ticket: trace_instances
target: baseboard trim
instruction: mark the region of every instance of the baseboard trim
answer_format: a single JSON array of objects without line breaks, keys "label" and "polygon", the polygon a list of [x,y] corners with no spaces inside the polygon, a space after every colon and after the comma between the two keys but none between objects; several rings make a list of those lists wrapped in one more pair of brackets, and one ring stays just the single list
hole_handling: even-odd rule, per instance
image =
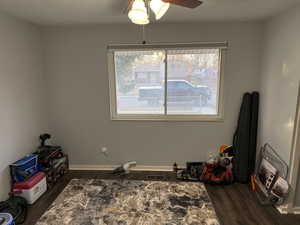
[{"label": "baseboard trim", "polygon": [[281,206],[277,206],[276,208],[280,214],[300,214],[300,207],[294,207],[291,209],[289,211],[287,205],[283,205]]},{"label": "baseboard trim", "polygon": [[293,211],[293,214],[300,214],[300,207],[294,207],[292,211]]},{"label": "baseboard trim", "polygon": [[[71,164],[69,167],[70,170],[102,170],[109,171],[114,169],[118,167],[120,165],[91,165],[75,164]],[[165,171],[170,172],[168,171],[173,171],[173,167],[171,166],[153,166],[139,165],[137,166],[132,168],[131,170],[134,171]]]},{"label": "baseboard trim", "polygon": [[275,207],[280,214],[288,214],[287,207],[286,205],[280,205],[282,206],[277,206]]}]

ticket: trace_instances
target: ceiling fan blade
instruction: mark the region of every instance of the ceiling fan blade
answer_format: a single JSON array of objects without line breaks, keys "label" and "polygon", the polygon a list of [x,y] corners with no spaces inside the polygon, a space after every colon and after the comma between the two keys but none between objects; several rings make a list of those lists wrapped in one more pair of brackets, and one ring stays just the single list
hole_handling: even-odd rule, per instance
[{"label": "ceiling fan blade", "polygon": [[123,10],[123,13],[126,14],[129,12],[133,4],[134,0],[127,0],[126,3],[126,4]]},{"label": "ceiling fan blade", "polygon": [[202,4],[203,3],[202,1],[194,0],[163,0],[161,1],[176,5],[189,8],[195,8]]}]

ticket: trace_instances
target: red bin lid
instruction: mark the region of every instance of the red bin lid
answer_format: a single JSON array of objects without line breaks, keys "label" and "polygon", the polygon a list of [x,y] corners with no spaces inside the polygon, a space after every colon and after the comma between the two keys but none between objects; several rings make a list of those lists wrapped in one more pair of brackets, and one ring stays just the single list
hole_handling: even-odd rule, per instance
[{"label": "red bin lid", "polygon": [[36,174],[30,178],[26,181],[22,182],[18,182],[14,184],[13,185],[13,189],[15,189],[22,190],[27,189],[25,190],[30,189],[38,183],[46,176],[45,173],[41,172],[40,172]]}]

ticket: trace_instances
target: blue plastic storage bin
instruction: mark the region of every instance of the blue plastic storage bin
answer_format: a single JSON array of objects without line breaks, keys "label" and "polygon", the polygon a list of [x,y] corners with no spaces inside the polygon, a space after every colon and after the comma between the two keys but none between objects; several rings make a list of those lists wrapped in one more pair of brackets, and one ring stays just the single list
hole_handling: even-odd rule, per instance
[{"label": "blue plastic storage bin", "polygon": [[20,160],[10,165],[11,173],[13,182],[21,182],[26,180],[34,175],[38,172],[39,172],[38,155],[32,154],[30,155],[28,155]]},{"label": "blue plastic storage bin", "polygon": [[0,224],[3,225],[15,225],[14,220],[13,222],[13,218],[10,214],[6,213],[0,213]]}]

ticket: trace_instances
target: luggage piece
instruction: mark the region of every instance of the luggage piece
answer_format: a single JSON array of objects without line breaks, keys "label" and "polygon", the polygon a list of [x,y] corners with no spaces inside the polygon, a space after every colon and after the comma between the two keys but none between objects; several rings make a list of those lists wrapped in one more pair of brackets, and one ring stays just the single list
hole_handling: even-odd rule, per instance
[{"label": "luggage piece", "polygon": [[233,162],[233,168],[235,180],[242,183],[247,183],[249,179],[249,156],[250,132],[251,110],[251,93],[245,93],[243,97],[242,105],[241,105],[237,128],[234,136],[233,145],[235,150],[235,154]]}]

